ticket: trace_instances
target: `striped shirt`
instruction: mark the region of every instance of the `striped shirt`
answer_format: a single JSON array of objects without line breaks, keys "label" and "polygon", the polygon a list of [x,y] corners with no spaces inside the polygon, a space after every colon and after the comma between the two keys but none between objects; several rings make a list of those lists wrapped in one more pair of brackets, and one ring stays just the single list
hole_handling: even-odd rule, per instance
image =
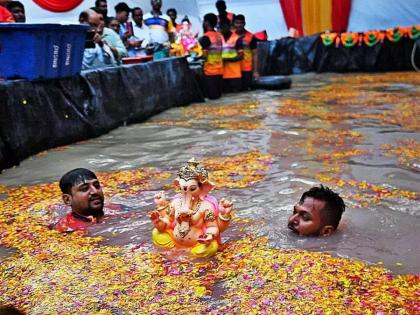
[{"label": "striped shirt", "polygon": [[156,17],[150,12],[144,15],[143,19],[145,25],[149,28],[150,32],[150,42],[155,43],[163,44],[169,41],[169,33],[174,32],[174,28],[170,17],[165,14],[161,14]]}]

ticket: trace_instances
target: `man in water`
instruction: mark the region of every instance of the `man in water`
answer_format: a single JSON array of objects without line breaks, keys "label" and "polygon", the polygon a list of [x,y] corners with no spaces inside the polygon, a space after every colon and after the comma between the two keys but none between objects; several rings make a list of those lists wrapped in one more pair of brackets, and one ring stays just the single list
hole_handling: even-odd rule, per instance
[{"label": "man in water", "polygon": [[288,227],[294,232],[303,236],[330,236],[337,228],[341,219],[342,215],[345,210],[345,205],[343,199],[336,193],[327,187],[321,186],[319,187],[313,187],[308,191],[304,192],[299,202],[294,207],[293,213],[288,220]]},{"label": "man in water", "polygon": [[80,168],[67,172],[60,180],[59,185],[62,192],[62,197],[65,204],[71,207],[71,212],[62,218],[55,224],[54,229],[60,232],[71,232],[77,230],[86,230],[87,227],[101,220],[104,215],[103,209],[104,203],[104,195],[99,181],[94,173],[87,169]]}]

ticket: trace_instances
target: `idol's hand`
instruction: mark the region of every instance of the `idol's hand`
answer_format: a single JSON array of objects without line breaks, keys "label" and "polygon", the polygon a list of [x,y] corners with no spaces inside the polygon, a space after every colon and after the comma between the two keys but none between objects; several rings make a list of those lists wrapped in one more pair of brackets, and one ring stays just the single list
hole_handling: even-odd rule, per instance
[{"label": "idol's hand", "polygon": [[232,211],[233,207],[233,203],[232,202],[227,200],[223,198],[222,198],[219,203],[219,209],[221,214],[227,216],[229,216],[231,211]]},{"label": "idol's hand", "polygon": [[214,235],[212,234],[207,234],[209,233],[202,235],[196,240],[200,243],[207,244],[208,244],[214,239]]},{"label": "idol's hand", "polygon": [[154,225],[157,225],[160,221],[160,215],[158,211],[154,210],[155,211],[150,212],[149,217],[150,215],[150,218]]},{"label": "idol's hand", "polygon": [[166,198],[166,196],[165,192],[162,191],[158,193],[154,196],[154,201],[158,208],[162,208],[167,206],[169,203]]}]

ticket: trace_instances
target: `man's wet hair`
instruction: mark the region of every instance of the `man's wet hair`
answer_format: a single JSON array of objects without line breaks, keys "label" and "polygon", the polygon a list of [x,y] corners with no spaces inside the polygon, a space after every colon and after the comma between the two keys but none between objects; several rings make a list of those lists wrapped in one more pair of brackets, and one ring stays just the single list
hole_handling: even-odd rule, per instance
[{"label": "man's wet hair", "polygon": [[209,13],[204,16],[204,21],[207,21],[212,28],[215,28],[217,24],[218,20],[217,16],[216,15],[212,13]]},{"label": "man's wet hair", "polygon": [[123,12],[124,11],[130,13],[131,11],[130,7],[124,2],[121,2],[117,4],[114,8],[117,13],[119,12]]},{"label": "man's wet hair", "polygon": [[338,194],[334,192],[328,187],[321,185],[318,187],[312,187],[309,191],[304,192],[300,200],[300,204],[304,202],[305,198],[311,197],[317,200],[325,201],[325,206],[321,209],[320,213],[321,217],[321,222],[323,226],[328,225],[332,225],[336,229],[337,229],[343,213],[345,210],[345,204],[342,198]]},{"label": "man's wet hair", "polygon": [[25,13],[25,9],[23,4],[19,1],[12,1],[7,4],[6,8],[10,11],[14,8],[16,7],[21,8]]},{"label": "man's wet hair", "polygon": [[235,15],[234,20],[235,21],[237,20],[245,23],[245,16],[242,14],[238,14],[240,15]]},{"label": "man's wet hair", "polygon": [[59,185],[60,188],[63,194],[71,194],[71,188],[76,185],[84,181],[95,179],[97,179],[97,176],[91,171],[87,169],[83,168],[78,168],[70,171],[63,175],[60,180]]},{"label": "man's wet hair", "polygon": [[217,9],[220,11],[221,10],[226,10],[227,6],[226,7],[226,2],[223,0],[219,0],[215,2],[217,3],[215,4]]}]

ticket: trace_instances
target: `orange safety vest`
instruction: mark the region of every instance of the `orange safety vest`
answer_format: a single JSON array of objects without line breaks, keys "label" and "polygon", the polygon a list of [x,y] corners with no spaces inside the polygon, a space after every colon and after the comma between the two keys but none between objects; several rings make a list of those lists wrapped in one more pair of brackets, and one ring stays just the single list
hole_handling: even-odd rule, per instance
[{"label": "orange safety vest", "polygon": [[220,33],[213,31],[209,31],[204,34],[204,36],[207,36],[211,42],[211,46],[207,49],[207,57],[205,61],[203,69],[204,69],[204,74],[208,76],[217,75],[223,75],[223,64],[222,53],[223,37]]},{"label": "orange safety vest", "polygon": [[253,38],[253,34],[247,31],[246,32],[241,38],[243,38],[242,39],[244,51],[244,57],[242,61],[241,62],[241,71],[244,72],[248,72],[253,70],[253,53],[251,49],[250,44]]},{"label": "orange safety vest", "polygon": [[[234,58],[238,56],[238,52],[235,46],[236,46],[237,40],[241,38],[235,33],[232,33],[230,37],[226,41],[223,35],[222,37],[223,41],[222,58]],[[242,77],[241,70],[241,61],[234,62],[223,62],[223,79],[234,79]]]}]

